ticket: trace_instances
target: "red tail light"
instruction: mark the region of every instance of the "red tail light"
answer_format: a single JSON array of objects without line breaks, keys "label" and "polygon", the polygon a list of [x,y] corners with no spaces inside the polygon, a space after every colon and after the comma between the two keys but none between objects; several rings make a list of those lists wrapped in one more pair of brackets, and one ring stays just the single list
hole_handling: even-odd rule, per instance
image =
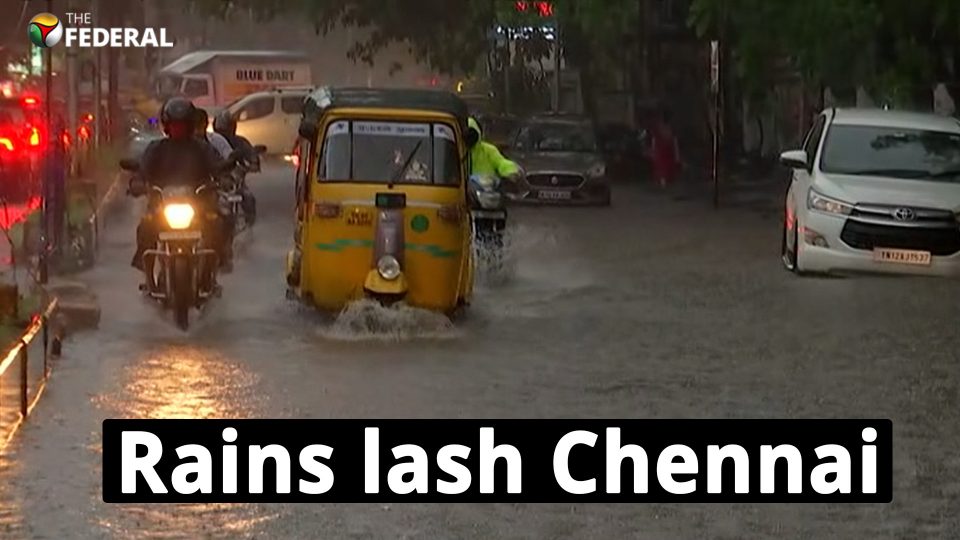
[{"label": "red tail light", "polygon": [[453,223],[459,223],[461,219],[461,208],[457,205],[450,205],[446,206],[439,207],[437,214],[439,219]]},{"label": "red tail light", "polygon": [[35,147],[40,145],[40,137],[39,130],[35,127],[30,129],[30,134],[28,140],[29,145]]},{"label": "red tail light", "polygon": [[314,206],[314,216],[322,218],[335,218],[340,216],[342,211],[341,207],[338,203],[318,202]]},{"label": "red tail light", "polygon": [[14,146],[12,141],[8,138],[4,137],[0,137],[0,147],[2,147],[6,148],[6,150],[10,151],[14,151]]}]

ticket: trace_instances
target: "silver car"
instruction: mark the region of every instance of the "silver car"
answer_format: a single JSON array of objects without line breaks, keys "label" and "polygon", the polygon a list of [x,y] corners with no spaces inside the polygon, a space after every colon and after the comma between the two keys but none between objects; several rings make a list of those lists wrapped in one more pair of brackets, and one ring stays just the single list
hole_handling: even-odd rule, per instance
[{"label": "silver car", "polygon": [[516,202],[563,204],[610,205],[611,191],[606,175],[606,163],[597,143],[594,126],[587,117],[550,115],[531,117],[520,124],[507,151],[509,157],[519,163],[525,172],[525,180],[518,191],[511,198]]}]

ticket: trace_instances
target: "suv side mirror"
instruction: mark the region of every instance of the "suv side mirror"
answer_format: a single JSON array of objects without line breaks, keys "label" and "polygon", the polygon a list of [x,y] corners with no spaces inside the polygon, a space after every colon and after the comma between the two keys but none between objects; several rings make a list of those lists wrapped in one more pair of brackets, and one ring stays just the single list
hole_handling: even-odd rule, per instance
[{"label": "suv side mirror", "polygon": [[792,150],[784,152],[780,155],[780,163],[785,166],[794,169],[800,169],[807,170],[809,166],[808,155],[806,151],[802,150]]}]

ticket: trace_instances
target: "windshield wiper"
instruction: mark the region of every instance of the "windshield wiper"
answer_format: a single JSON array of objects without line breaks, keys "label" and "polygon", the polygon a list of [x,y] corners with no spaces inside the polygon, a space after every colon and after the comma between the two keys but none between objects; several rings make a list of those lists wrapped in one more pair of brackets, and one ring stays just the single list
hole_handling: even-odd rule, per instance
[{"label": "windshield wiper", "polygon": [[419,149],[422,144],[423,140],[419,140],[412,150],[408,155],[405,160],[402,167],[394,174],[389,183],[389,186],[398,182],[402,177],[410,165],[416,153]]},{"label": "windshield wiper", "polygon": [[930,177],[931,173],[925,170],[911,169],[867,169],[869,170],[847,171],[840,172],[840,174],[867,176],[886,176],[908,178],[919,178]]}]

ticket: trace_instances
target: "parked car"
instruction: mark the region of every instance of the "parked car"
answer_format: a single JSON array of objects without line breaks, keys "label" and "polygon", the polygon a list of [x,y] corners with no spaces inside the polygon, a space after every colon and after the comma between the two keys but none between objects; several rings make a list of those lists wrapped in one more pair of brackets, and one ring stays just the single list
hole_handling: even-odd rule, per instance
[{"label": "parked car", "polygon": [[304,102],[311,89],[306,87],[295,87],[254,93],[241,98],[226,107],[237,121],[237,133],[247,138],[253,144],[266,146],[268,154],[286,155],[291,153],[297,140],[297,133]]},{"label": "parked car", "polygon": [[858,271],[953,276],[960,275],[960,124],[956,119],[928,114],[858,109],[831,109],[820,114],[801,148],[783,153],[780,161],[792,169],[792,178],[786,197],[781,260],[788,269],[797,273]]},{"label": "parked car", "polygon": [[611,191],[606,174],[606,164],[597,142],[594,124],[586,116],[544,115],[531,117],[523,121],[518,128],[514,139],[507,150],[508,156],[517,161],[525,171],[525,179],[518,192],[512,196],[514,201],[548,203],[609,205],[611,201]]},{"label": "parked car", "polygon": [[40,174],[45,143],[44,127],[41,116],[35,112],[36,98],[28,97],[16,97],[14,98],[0,98],[0,198],[10,201],[20,202],[32,196],[39,195],[40,183]]}]

